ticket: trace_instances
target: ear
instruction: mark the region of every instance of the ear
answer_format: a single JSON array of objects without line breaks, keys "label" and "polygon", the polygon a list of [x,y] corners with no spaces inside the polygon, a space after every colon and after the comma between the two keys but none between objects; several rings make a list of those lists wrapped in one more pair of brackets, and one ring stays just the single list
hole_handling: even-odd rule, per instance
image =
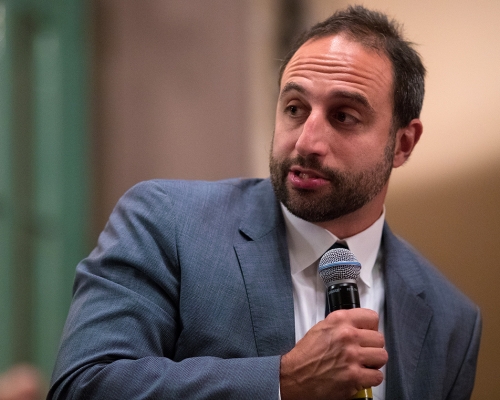
[{"label": "ear", "polygon": [[407,126],[399,129],[396,133],[396,140],[394,154],[393,167],[396,168],[402,165],[407,161],[411,154],[414,148],[418,142],[423,131],[423,125],[419,119],[413,119]]}]

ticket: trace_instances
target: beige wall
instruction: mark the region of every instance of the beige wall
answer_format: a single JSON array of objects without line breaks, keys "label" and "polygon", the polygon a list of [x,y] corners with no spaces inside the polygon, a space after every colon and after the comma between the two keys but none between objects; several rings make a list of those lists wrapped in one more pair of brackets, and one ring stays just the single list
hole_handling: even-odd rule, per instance
[{"label": "beige wall", "polygon": [[[203,179],[216,179],[234,176],[266,176],[268,151],[273,125],[275,86],[275,30],[278,2],[273,0],[235,1],[229,0],[151,1],[94,0],[96,20],[95,82],[96,230],[100,230],[118,197],[135,182],[153,177]],[[496,260],[500,260],[500,134],[500,113],[496,109],[500,99],[500,47],[497,42],[500,35],[500,5],[498,1],[365,0],[365,5],[382,10],[404,23],[408,38],[417,44],[428,70],[427,91],[423,113],[424,135],[409,163],[394,173],[387,203],[387,215],[392,227],[436,263],[447,276],[481,307],[484,316],[483,339],[474,399],[487,398],[499,372],[500,347],[496,345],[495,332],[500,331],[500,293],[495,289],[500,279]],[[335,8],[345,5],[345,1],[309,0],[311,21],[325,17]]]},{"label": "beige wall", "polygon": [[245,83],[248,69],[246,57],[247,39],[244,29],[247,11],[244,1],[202,0],[149,1],[95,0],[93,4],[95,53],[94,58],[95,93],[94,100],[94,137],[96,189],[96,232],[101,230],[113,206],[126,189],[143,179],[166,178],[214,179],[248,174],[250,162],[247,121],[249,114]]}]

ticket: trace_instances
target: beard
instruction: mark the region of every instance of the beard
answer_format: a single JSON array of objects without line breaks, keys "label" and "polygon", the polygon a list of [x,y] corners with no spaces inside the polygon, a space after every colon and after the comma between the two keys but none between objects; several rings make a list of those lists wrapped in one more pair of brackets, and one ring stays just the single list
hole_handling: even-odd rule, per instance
[{"label": "beard", "polygon": [[[359,172],[340,171],[323,166],[315,156],[308,157],[298,156],[292,159],[287,158],[280,160],[274,157],[271,150],[270,165],[271,181],[277,198],[291,213],[300,218],[313,223],[331,221],[356,211],[371,201],[375,196],[379,194],[388,181],[392,170],[395,144],[395,136],[391,135],[382,157],[377,163]],[[290,168],[294,165],[315,170],[329,181],[329,186],[320,190],[311,190],[291,188],[287,187],[287,178]]]}]

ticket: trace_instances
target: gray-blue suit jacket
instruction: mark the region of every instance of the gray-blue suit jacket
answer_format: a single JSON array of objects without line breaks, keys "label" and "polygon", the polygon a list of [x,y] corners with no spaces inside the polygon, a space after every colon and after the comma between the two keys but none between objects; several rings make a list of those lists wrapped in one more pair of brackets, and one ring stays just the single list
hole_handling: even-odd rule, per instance
[{"label": "gray-blue suit jacket", "polygon": [[[49,398],[57,399],[278,399],[280,356],[291,349],[295,343],[292,286],[283,216],[269,181],[256,179],[215,182],[151,181],[136,185],[120,200],[99,240],[98,246],[77,268],[73,300],[64,331]],[[386,293],[385,318],[386,347],[389,354],[387,369],[387,399],[468,399],[472,390],[481,329],[479,310],[426,261],[405,243],[394,236],[386,225],[383,235],[384,267]]]}]

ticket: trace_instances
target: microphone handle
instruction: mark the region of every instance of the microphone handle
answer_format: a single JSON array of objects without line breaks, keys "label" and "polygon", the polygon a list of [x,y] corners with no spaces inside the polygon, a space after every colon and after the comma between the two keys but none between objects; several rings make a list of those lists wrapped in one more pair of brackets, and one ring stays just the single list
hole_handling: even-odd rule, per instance
[{"label": "microphone handle", "polygon": [[366,389],[364,389],[360,391],[357,392],[355,396],[350,399],[373,400],[373,398],[372,389],[370,388]]},{"label": "microphone handle", "polygon": [[346,281],[344,282],[340,281],[328,287],[327,293],[328,307],[329,313],[341,309],[347,309],[360,308],[360,304],[358,288],[356,283],[352,281]]},{"label": "microphone handle", "polygon": [[[347,309],[360,308],[360,304],[358,288],[356,283],[351,281],[342,282],[336,283],[328,287],[327,294],[328,310],[331,312],[341,309]],[[373,400],[372,388],[364,389],[358,392],[352,399]]]}]

